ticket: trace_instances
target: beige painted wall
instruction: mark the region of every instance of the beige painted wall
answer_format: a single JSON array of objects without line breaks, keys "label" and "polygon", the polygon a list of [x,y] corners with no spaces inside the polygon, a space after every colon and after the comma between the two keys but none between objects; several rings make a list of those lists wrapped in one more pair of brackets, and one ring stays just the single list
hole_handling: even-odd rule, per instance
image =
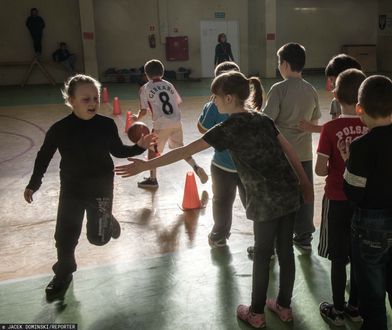
[{"label": "beige painted wall", "polygon": [[[248,69],[247,49],[248,45],[248,22],[247,1],[241,0],[159,0],[164,3],[158,6],[158,0],[139,0],[134,1],[122,0],[95,0],[95,19],[96,23],[98,63],[100,74],[110,67],[121,68],[138,68],[151,58],[157,58],[162,60],[168,70],[175,70],[181,67],[191,68],[195,77],[201,76],[200,43],[200,20],[214,20],[214,12],[225,12],[227,20],[239,20],[241,66],[246,73]],[[189,36],[189,61],[176,61],[166,62],[165,57],[165,45],[160,42],[166,36]],[[156,49],[149,48],[147,36],[151,33],[156,33]],[[154,32],[150,32],[150,26],[155,28]],[[214,49],[211,50],[213,59]]]},{"label": "beige painted wall", "polygon": [[277,2],[277,49],[285,43],[294,41],[303,44],[307,50],[307,68],[319,68],[324,67],[331,57],[340,52],[343,44],[377,44],[377,27],[375,23],[378,12],[378,2],[375,0],[347,0],[343,1],[337,0],[283,0]]},{"label": "beige painted wall", "polygon": [[[42,43],[43,47],[42,60],[45,62],[52,62],[51,55],[57,47],[59,41],[64,41],[69,45],[69,50],[77,54],[77,56],[82,57],[82,49],[80,29],[80,24],[78,0],[37,0],[33,1],[29,0],[1,0],[2,10],[2,17],[0,21],[0,62],[21,61],[31,61],[34,54],[32,39],[25,25],[26,20],[30,13],[30,9],[34,7],[38,8],[40,16],[44,19],[46,26],[44,30]],[[24,74],[29,66],[9,67],[0,66],[0,85],[7,85],[20,84]],[[66,76],[65,72],[60,66],[51,64],[47,67],[57,81],[62,81]],[[34,69],[28,83],[47,83],[46,79],[37,67]],[[83,61],[79,60],[77,64],[78,69],[83,70]]]},{"label": "beige painted wall", "polygon": [[[95,0],[35,0],[34,4],[46,22],[43,41],[43,61],[49,62],[58,41],[65,40],[69,45],[70,50],[80,55],[79,69],[83,69],[82,55],[84,51],[82,44],[79,3],[91,2],[94,6],[94,12],[88,14],[94,18],[97,70],[100,75],[109,67],[126,68],[139,67],[147,60],[153,58],[165,59],[165,47],[160,41],[160,34],[172,36],[189,36],[189,61],[179,62],[165,62],[167,69],[174,70],[181,66],[193,69],[193,77],[199,76],[201,71],[200,48],[200,20],[214,20],[214,12],[225,12],[227,20],[238,20],[240,29],[241,68],[243,72],[264,74],[266,70],[266,54],[265,25],[266,18],[265,9],[266,0]],[[339,52],[342,44],[378,43],[379,70],[392,71],[392,48],[391,37],[382,37],[378,35],[377,22],[379,12],[383,11],[392,12],[391,0],[277,0],[276,4],[277,18],[277,37],[276,48],[288,41],[296,41],[304,44],[308,51],[307,68],[323,68],[330,57]],[[0,62],[30,60],[33,55],[32,41],[25,24],[32,2],[28,0],[2,0],[2,12],[7,14],[0,21]],[[19,84],[27,67],[0,67],[0,85]],[[48,83],[39,70],[35,69],[28,83]],[[155,28],[157,47],[152,50],[147,44],[151,25]],[[59,83],[65,78],[65,72],[50,64],[49,69]],[[91,60],[95,53],[89,49],[89,57]],[[90,17],[85,20],[92,22]]]},{"label": "beige painted wall", "polygon": [[266,36],[265,23],[265,5],[264,1],[256,0],[249,0],[248,15],[248,39],[249,45],[248,49],[249,67],[249,74],[255,74],[264,75],[266,71],[265,65],[266,61],[265,57],[266,55],[266,41],[265,34]]},{"label": "beige painted wall", "polygon": [[94,9],[94,0],[79,0],[80,17],[82,41],[84,58],[83,59],[85,71],[84,70],[85,74],[95,77],[98,77],[98,67],[97,60],[96,39],[95,24]]}]

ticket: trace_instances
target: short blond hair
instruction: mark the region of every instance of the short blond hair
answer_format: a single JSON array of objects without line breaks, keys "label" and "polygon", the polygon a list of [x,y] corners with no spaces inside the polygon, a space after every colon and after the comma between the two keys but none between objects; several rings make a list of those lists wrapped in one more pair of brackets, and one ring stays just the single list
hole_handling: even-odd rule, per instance
[{"label": "short blond hair", "polygon": [[66,105],[71,108],[72,108],[71,103],[70,105],[69,99],[70,97],[74,97],[75,93],[77,87],[84,84],[92,84],[97,88],[98,94],[98,100],[100,100],[100,97],[101,85],[99,81],[90,76],[82,74],[77,74],[73,76],[72,76],[64,83],[64,87],[61,91]]}]

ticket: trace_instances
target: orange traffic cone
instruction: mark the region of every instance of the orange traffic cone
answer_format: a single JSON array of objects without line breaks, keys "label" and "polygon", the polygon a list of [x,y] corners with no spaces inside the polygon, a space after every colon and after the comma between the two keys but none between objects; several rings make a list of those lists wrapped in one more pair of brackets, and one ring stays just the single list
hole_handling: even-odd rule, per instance
[{"label": "orange traffic cone", "polygon": [[105,86],[103,89],[102,98],[102,103],[109,103],[109,95],[108,90]]},{"label": "orange traffic cone", "polygon": [[195,179],[194,174],[193,172],[187,172],[186,177],[185,187],[183,201],[182,205],[182,209],[185,210],[197,209],[201,208],[201,204]]},{"label": "orange traffic cone", "polygon": [[129,128],[133,123],[134,122],[133,115],[131,111],[127,111],[126,117],[125,132],[126,133],[127,133]]},{"label": "orange traffic cone", "polygon": [[113,115],[121,115],[121,110],[119,101],[118,97],[114,97],[113,104]]}]

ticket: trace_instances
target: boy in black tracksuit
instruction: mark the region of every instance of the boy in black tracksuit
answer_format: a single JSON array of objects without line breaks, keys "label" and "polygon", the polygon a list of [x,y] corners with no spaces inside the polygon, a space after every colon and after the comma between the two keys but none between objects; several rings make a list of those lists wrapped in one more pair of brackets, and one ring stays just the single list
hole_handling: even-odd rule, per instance
[{"label": "boy in black tracksuit", "polygon": [[354,205],[355,209],[352,221],[352,259],[355,276],[358,284],[359,298],[359,309],[364,321],[361,330],[388,330],[385,302],[386,291],[391,298],[392,240],[392,201],[391,197],[392,175],[392,155],[390,144],[392,137],[392,125],[391,121],[392,109],[392,81],[386,76],[375,75],[368,77],[360,86],[358,96],[357,113],[369,129],[368,133],[355,140],[349,145],[339,144],[342,157],[346,162],[346,169],[344,175],[344,187],[347,198]]}]

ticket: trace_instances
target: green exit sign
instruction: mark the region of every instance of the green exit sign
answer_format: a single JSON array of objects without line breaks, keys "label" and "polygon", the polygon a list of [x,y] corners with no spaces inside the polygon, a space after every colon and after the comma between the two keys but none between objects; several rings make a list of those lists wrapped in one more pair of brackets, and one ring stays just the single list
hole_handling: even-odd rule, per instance
[{"label": "green exit sign", "polygon": [[224,19],[225,17],[225,12],[215,12],[214,14],[215,18],[220,19]]}]

